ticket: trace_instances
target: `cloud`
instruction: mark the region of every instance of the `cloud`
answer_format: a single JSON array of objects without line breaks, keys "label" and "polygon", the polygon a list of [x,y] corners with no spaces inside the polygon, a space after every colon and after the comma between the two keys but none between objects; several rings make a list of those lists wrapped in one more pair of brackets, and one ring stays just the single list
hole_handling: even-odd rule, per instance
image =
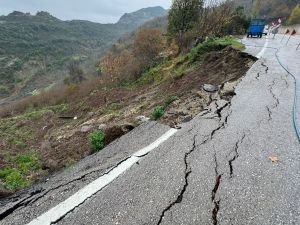
[{"label": "cloud", "polygon": [[47,11],[60,19],[65,20],[79,19],[88,20],[96,22],[107,23],[113,23],[117,21],[124,13],[132,12],[142,8],[153,6],[161,6],[165,8],[169,8],[171,4],[172,0],[151,0],[153,1],[145,0],[86,0],[17,0],[0,0],[0,15],[6,15],[11,12],[17,10],[15,11],[29,12],[34,14],[38,11]]}]

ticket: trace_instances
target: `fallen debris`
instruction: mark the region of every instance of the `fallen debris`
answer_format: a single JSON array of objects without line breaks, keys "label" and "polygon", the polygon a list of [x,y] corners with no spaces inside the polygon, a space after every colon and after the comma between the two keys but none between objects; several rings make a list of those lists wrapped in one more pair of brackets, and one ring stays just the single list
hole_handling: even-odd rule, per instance
[{"label": "fallen debris", "polygon": [[204,84],[203,87],[203,89],[207,92],[214,93],[212,92],[217,92],[219,89],[217,85],[208,84]]},{"label": "fallen debris", "polygon": [[276,156],[270,156],[269,159],[270,159],[272,163],[278,163],[279,161],[278,157]]}]

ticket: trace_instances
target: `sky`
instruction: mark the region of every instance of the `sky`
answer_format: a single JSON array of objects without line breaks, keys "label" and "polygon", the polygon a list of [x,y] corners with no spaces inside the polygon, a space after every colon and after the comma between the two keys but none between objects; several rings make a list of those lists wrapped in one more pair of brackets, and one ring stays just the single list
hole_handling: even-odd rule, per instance
[{"label": "sky", "polygon": [[167,9],[170,7],[172,0],[0,0],[0,15],[6,15],[14,11],[30,12],[32,14],[36,14],[37,11],[46,11],[58,18],[64,20],[69,20],[76,19],[87,20],[95,22],[106,23],[114,23],[118,21],[121,16],[125,13],[133,12],[142,8],[153,6],[161,6]]}]

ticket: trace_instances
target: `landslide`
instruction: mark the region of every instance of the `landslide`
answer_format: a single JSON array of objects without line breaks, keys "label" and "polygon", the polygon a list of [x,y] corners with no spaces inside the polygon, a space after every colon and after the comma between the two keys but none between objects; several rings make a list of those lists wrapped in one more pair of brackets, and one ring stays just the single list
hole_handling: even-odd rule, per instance
[{"label": "landslide", "polygon": [[[214,99],[221,98],[229,100],[235,95],[234,88],[239,81],[255,61],[255,58],[239,50],[243,48],[236,41],[223,44],[218,42],[217,46],[204,51],[202,45],[196,47],[188,54],[169,60],[146,72],[137,80],[124,87],[100,87],[89,90],[87,95],[75,98],[60,104],[27,109],[24,113],[4,117],[0,119],[0,198],[7,196],[36,182],[54,172],[69,166],[89,155],[92,154],[89,136],[93,131],[101,129],[106,133],[106,145],[128,132],[147,118],[156,119],[160,122],[173,126],[178,126],[182,123],[187,122],[204,110]],[[203,90],[203,84],[211,84],[217,86],[219,90],[211,93]],[[162,107],[164,112],[160,118],[154,117],[153,110],[158,107]]]}]

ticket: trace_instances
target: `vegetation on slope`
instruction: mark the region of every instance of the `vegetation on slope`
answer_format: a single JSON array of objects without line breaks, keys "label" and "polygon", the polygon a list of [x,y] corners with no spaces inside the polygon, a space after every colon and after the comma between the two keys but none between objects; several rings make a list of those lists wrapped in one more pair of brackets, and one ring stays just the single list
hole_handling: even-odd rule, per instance
[{"label": "vegetation on slope", "polygon": [[114,24],[101,24],[84,21],[62,21],[45,12],[39,12],[35,16],[19,12],[14,12],[6,16],[0,16],[0,99],[7,97],[14,93],[17,95],[26,95],[39,88],[46,87],[55,82],[63,79],[66,73],[66,67],[70,61],[75,60],[82,64],[87,74],[96,75],[96,68],[94,67],[97,57],[111,44],[125,32],[130,32],[140,25],[144,22],[158,16],[162,16],[166,14],[165,10],[159,7],[155,8],[144,9],[122,17],[118,23]]},{"label": "vegetation on slope", "polygon": [[258,17],[270,19],[278,18],[282,18],[284,23],[287,24],[295,24],[300,23],[299,16],[300,13],[297,13],[297,5],[299,4],[299,0],[243,0],[235,0],[235,3],[244,7],[245,7],[247,14],[252,16],[253,17]]},{"label": "vegetation on slope", "polygon": [[[243,28],[245,19],[244,15],[238,14],[238,10],[231,8],[232,4],[226,3],[220,5],[201,9],[201,13],[193,16],[195,21],[185,29],[181,38],[171,33],[166,33],[165,18],[160,18],[153,23],[159,26],[148,23],[137,31],[124,38],[120,39],[102,58],[99,66],[102,76],[97,79],[78,82],[72,82],[72,76],[62,88],[42,92],[1,108],[0,131],[1,140],[0,145],[0,196],[6,195],[30,185],[49,173],[68,166],[81,159],[100,150],[106,145],[130,130],[138,123],[137,116],[144,115],[173,126],[190,120],[205,108],[215,97],[230,99],[234,94],[234,90],[221,88],[229,82],[233,88],[235,82],[244,75],[252,62],[253,58],[237,50],[244,48],[236,39],[225,35],[238,32]],[[206,83],[214,84],[220,87],[220,91],[214,94],[206,93],[201,87]],[[204,36],[203,30],[210,30],[209,37]],[[79,76],[83,75],[79,68],[75,68]],[[178,0],[180,4],[188,0]],[[183,14],[187,12],[183,8]],[[137,69],[132,71],[130,67]],[[131,66],[126,69],[125,65]]]},{"label": "vegetation on slope", "polygon": [[[236,39],[229,37],[223,38],[212,38],[200,44],[187,53],[165,61],[143,73],[138,80],[128,83],[126,87],[121,87],[122,83],[109,87],[109,83],[94,82],[92,86],[79,85],[77,90],[63,94],[63,99],[58,99],[49,90],[48,100],[44,101],[44,95],[28,97],[28,105],[18,112],[19,102],[9,107],[11,115],[0,119],[0,133],[1,143],[0,160],[1,164],[0,171],[0,193],[18,190],[31,184],[50,172],[70,165],[84,157],[100,150],[107,144],[125,133],[121,127],[125,124],[134,124],[137,116],[144,115],[154,119],[164,121],[170,125],[174,122],[179,123],[185,117],[180,113],[174,118],[175,113],[167,114],[176,106],[185,107],[185,99],[196,99],[190,91],[199,89],[202,84],[209,81],[219,85],[225,82],[236,80],[247,70],[250,58],[245,57],[241,59],[236,52],[232,52],[231,47],[240,48],[244,47]],[[199,99],[208,99],[201,103],[194,104],[193,116],[199,113],[210,99],[203,94]],[[30,156],[26,163],[34,166],[28,166],[24,171],[18,160],[24,156]],[[102,128],[103,132],[97,129],[101,124],[106,124],[109,128]],[[81,131],[82,127],[88,127],[87,133]],[[239,67],[229,66],[244,62]],[[222,76],[220,71],[225,72],[226,76]],[[136,100],[137,96],[143,100]],[[211,67],[216,69],[209,69],[205,67]],[[219,51],[223,49],[223,54]],[[227,65],[222,60],[226,60]],[[35,98],[33,102],[30,98]],[[76,121],[72,118],[76,116]]]}]

